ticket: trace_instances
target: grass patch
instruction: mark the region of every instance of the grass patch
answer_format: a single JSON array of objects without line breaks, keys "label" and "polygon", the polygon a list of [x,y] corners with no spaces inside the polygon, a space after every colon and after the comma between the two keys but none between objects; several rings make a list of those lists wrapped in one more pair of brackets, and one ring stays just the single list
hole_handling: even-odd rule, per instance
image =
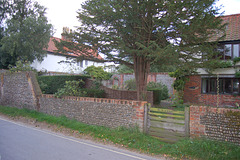
[{"label": "grass patch", "polygon": [[191,158],[209,160],[234,159],[240,159],[240,146],[225,142],[222,142],[205,139],[185,139],[178,142],[174,144],[168,144],[148,135],[141,133],[137,127],[129,128],[120,127],[118,128],[112,129],[105,127],[92,125],[88,125],[77,121],[68,119],[64,116],[58,117],[52,116],[38,112],[26,109],[20,109],[9,107],[0,106],[0,112],[11,117],[15,117],[19,116],[33,118],[40,122],[46,122],[50,124],[53,124],[76,130],[81,134],[91,135],[92,136],[103,141],[107,141],[124,146],[130,148],[139,150],[146,153],[156,154],[166,154],[180,159],[183,158]]},{"label": "grass patch", "polygon": [[165,145],[162,149],[161,147],[161,152],[175,157],[182,158],[193,158],[205,160],[227,160],[225,159],[234,160],[239,160],[240,158],[240,146],[238,146],[234,144],[226,142],[222,142],[203,138],[198,138],[200,139],[187,139],[181,140],[175,144],[173,144]]}]

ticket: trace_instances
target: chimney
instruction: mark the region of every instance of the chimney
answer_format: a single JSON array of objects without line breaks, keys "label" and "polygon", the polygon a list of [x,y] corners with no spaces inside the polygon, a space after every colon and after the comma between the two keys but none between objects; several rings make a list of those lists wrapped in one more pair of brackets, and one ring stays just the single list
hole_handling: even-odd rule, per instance
[{"label": "chimney", "polygon": [[61,35],[61,39],[66,41],[67,40],[69,39],[63,34],[70,34],[71,33],[71,29],[70,31],[69,27],[63,27],[63,30]]}]

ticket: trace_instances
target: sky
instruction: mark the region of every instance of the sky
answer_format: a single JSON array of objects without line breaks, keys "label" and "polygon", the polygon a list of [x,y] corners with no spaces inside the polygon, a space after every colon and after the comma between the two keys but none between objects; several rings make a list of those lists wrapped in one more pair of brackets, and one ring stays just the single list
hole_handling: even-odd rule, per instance
[{"label": "sky", "polygon": [[[60,38],[61,38],[62,28],[64,27],[68,27],[74,30],[75,26],[79,26],[81,22],[78,22],[77,16],[77,12],[81,7],[81,3],[82,3],[86,0],[34,0],[36,1],[40,4],[47,8],[47,12],[46,16],[48,17],[49,23],[53,24],[54,30],[54,36]],[[239,9],[240,4],[240,0],[218,0],[216,4],[218,6],[222,5],[222,9],[221,12],[225,11],[224,12],[224,15],[227,15],[240,13],[240,7]]]}]

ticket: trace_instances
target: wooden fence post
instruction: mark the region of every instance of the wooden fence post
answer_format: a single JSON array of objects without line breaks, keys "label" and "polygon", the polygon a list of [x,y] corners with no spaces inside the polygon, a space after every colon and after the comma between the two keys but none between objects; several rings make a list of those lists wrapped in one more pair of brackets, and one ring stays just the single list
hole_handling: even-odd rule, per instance
[{"label": "wooden fence post", "polygon": [[189,137],[190,130],[189,126],[190,120],[190,107],[185,107],[185,137]]},{"label": "wooden fence post", "polygon": [[151,105],[152,104],[148,103],[144,105],[144,121],[143,132],[146,134],[148,134],[148,115],[149,109]]}]

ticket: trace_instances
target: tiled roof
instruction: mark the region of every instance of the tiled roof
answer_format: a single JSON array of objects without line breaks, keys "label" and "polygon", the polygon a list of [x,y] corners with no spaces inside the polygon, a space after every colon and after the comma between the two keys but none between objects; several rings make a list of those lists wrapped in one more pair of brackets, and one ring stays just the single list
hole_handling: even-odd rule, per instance
[{"label": "tiled roof", "polygon": [[226,36],[224,40],[227,41],[240,40],[240,14],[236,14],[232,15],[229,15],[221,17],[223,19],[223,23],[227,23],[226,32]]},{"label": "tiled roof", "polygon": [[[223,20],[222,22],[223,24],[227,24],[226,27],[226,34],[225,38],[220,41],[231,41],[240,40],[240,14],[234,14],[232,15],[223,16],[219,17]],[[219,33],[218,34],[213,36],[214,37],[211,37],[209,41],[217,41],[217,39],[223,34]]]},{"label": "tiled roof", "polygon": [[[56,37],[51,37],[49,42],[48,45],[47,51],[53,53],[57,53],[57,49],[58,50],[56,46],[55,45],[54,40],[58,41],[59,43],[61,39]],[[81,55],[84,55],[84,53],[67,54],[59,53],[57,54],[61,54],[63,55],[77,57]],[[100,55],[93,51],[93,53],[92,51],[94,57],[100,60],[104,59],[100,56]]]}]

